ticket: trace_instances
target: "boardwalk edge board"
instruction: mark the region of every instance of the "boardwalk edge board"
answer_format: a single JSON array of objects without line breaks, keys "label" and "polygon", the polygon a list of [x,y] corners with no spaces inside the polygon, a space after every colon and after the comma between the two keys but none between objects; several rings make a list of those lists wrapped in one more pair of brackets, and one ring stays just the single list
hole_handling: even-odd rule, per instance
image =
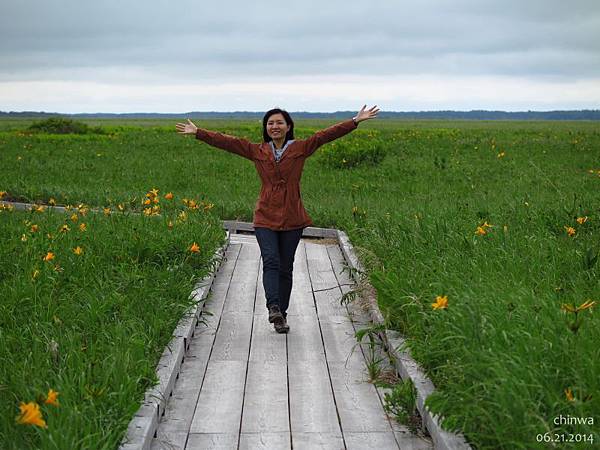
[{"label": "boardwalk edge board", "polygon": [[[385,329],[379,334],[384,346],[390,357],[398,373],[403,380],[411,379],[417,393],[416,406],[433,441],[435,450],[466,450],[471,448],[462,434],[448,432],[442,429],[438,417],[433,415],[425,405],[426,398],[433,392],[435,388],[432,382],[412,357],[407,349],[400,350],[405,341],[397,332]],[[358,284],[361,272],[364,273],[364,268],[357,257],[346,233],[337,229],[338,241],[343,254],[351,270],[351,275]],[[367,295],[365,301],[369,316],[374,325],[384,325],[384,319],[374,295]],[[369,283],[369,289],[373,289]]]},{"label": "boardwalk edge board", "polygon": [[224,258],[225,253],[230,242],[230,234],[227,230],[225,244],[215,252],[213,259],[215,266],[211,273],[197,283],[190,296],[197,302],[180,320],[173,333],[173,338],[166,347],[157,365],[156,373],[160,383],[146,391],[142,404],[129,424],[125,435],[119,447],[120,450],[129,450],[138,449],[149,450],[157,429],[160,418],[165,412],[167,402],[172,393],[184,359],[185,354],[189,347],[196,326],[201,317],[204,301],[210,292],[216,273]]}]

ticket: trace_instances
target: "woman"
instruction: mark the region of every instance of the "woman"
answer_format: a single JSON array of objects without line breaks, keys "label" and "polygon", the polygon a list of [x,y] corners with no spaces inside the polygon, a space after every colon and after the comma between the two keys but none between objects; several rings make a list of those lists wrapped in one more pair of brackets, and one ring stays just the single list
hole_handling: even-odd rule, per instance
[{"label": "woman", "polygon": [[277,333],[286,333],[290,330],[286,319],[292,285],[292,273],[295,252],[304,228],[313,224],[303,206],[300,193],[300,181],[305,159],[314,153],[320,146],[343,136],[355,129],[360,122],[377,117],[379,109],[375,106],[367,110],[365,104],[355,117],[318,132],[307,139],[301,140],[294,140],[294,122],[286,111],[277,108],[269,111],[263,116],[263,143],[256,144],[243,139],[199,128],[188,119],[187,123],[178,123],[175,128],[179,134],[191,134],[212,146],[237,154],[254,162],[262,184],[260,195],[256,205],[253,223],[263,262],[263,282],[269,315],[269,322],[273,323]]}]

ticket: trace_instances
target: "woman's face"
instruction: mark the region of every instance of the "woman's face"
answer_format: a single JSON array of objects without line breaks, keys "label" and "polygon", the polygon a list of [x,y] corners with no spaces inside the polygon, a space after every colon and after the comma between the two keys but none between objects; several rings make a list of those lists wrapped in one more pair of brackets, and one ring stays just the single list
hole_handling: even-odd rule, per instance
[{"label": "woman's face", "polygon": [[290,127],[286,122],[284,117],[281,113],[277,113],[271,115],[268,119],[266,126],[267,133],[270,138],[274,140],[284,139]]}]

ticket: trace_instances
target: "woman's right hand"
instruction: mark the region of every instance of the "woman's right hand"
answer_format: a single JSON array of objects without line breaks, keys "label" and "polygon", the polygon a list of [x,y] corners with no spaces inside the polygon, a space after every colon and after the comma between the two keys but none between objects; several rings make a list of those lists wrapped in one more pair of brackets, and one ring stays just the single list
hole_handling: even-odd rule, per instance
[{"label": "woman's right hand", "polygon": [[196,134],[198,127],[188,119],[187,120],[188,123],[177,123],[176,125],[176,129],[179,134]]}]

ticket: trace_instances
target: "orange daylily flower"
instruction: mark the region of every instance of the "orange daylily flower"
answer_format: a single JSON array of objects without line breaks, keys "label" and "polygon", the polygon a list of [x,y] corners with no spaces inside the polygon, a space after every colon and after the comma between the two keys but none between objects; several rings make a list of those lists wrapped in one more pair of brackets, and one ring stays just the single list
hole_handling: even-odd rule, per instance
[{"label": "orange daylily flower", "polygon": [[565,226],[566,233],[571,237],[575,236],[576,232],[575,228],[569,226]]},{"label": "orange daylily flower", "polygon": [[189,251],[193,253],[198,253],[200,251],[200,247],[194,242],[190,248]]},{"label": "orange daylily flower", "polygon": [[571,388],[566,388],[564,392],[565,392],[566,399],[571,402],[575,401],[574,400],[574,396],[572,392]]},{"label": "orange daylily flower", "polygon": [[441,309],[447,309],[448,305],[448,297],[446,296],[436,296],[436,300],[434,304],[433,302],[431,305],[434,310]]},{"label": "orange daylily flower", "polygon": [[583,217],[579,217],[575,220],[581,225],[587,222],[588,218],[589,217],[585,216]]},{"label": "orange daylily flower", "polygon": [[163,197],[168,200],[172,200],[174,196],[173,195],[170,191],[169,193],[168,193]]},{"label": "orange daylily flower", "polygon": [[46,404],[50,404],[54,406],[59,406],[59,403],[57,397],[60,394],[52,389],[49,389],[47,396],[47,397],[44,403]]},{"label": "orange daylily flower", "polygon": [[580,305],[576,307],[572,304],[562,304],[561,307],[564,311],[573,313],[577,313],[584,310],[591,308],[596,304],[596,301],[586,300],[585,302]]},{"label": "orange daylily flower", "polygon": [[33,425],[45,428],[47,428],[46,423],[43,418],[40,410],[40,406],[34,402],[30,402],[26,404],[22,401],[20,405],[20,415],[16,417],[17,424]]},{"label": "orange daylily flower", "polygon": [[54,259],[55,259],[55,254],[52,252],[48,252],[44,258],[42,259],[47,262],[48,262]]}]

